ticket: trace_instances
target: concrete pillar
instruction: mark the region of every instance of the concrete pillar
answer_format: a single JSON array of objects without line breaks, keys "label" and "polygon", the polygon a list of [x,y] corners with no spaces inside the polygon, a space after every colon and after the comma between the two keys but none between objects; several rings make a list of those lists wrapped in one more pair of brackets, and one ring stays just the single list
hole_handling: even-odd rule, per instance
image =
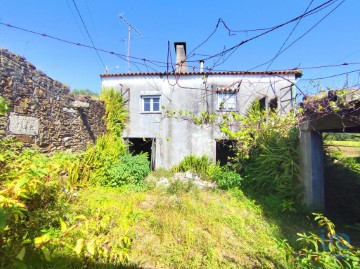
[{"label": "concrete pillar", "polygon": [[304,189],[304,204],[310,207],[314,207],[320,209],[324,209],[325,204],[324,201],[324,155],[322,141],[322,137],[321,133],[314,131],[309,127],[309,123],[306,122],[300,125],[300,173],[301,179],[303,183]]}]

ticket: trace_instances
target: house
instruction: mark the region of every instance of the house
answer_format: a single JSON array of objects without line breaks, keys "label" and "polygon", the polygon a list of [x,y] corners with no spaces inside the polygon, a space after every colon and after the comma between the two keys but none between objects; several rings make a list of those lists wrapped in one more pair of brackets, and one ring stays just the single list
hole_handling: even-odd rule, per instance
[{"label": "house", "polygon": [[195,124],[190,115],[200,115],[205,112],[210,113],[227,113],[232,110],[241,113],[245,113],[254,100],[258,99],[264,108],[273,107],[278,107],[279,113],[284,113],[292,110],[295,99],[295,81],[301,74],[300,70],[267,71],[259,72],[240,71],[208,72],[203,71],[203,63],[201,61],[199,71],[189,73],[186,61],[186,44],[178,41],[175,45],[176,55],[176,72],[170,72],[105,74],[101,75],[102,88],[112,88],[120,90],[127,101],[130,117],[127,129],[122,136],[129,142],[130,150],[136,153],[141,151],[148,152],[151,158],[152,167],[157,168],[161,167],[168,168],[178,163],[186,156],[190,154],[202,155],[206,154],[214,160],[226,162],[226,156],[231,153],[228,147],[229,143],[215,124]]}]

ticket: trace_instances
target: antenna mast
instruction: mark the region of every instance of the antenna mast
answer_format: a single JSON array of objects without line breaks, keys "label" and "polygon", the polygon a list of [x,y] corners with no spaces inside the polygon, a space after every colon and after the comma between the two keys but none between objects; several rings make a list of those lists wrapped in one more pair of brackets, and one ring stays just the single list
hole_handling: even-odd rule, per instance
[{"label": "antenna mast", "polygon": [[122,12],[119,16],[120,20],[125,24],[128,26],[128,30],[127,47],[127,63],[128,73],[130,73],[130,46],[131,34],[131,30],[132,30],[136,33],[141,37],[142,35],[135,27],[126,20],[123,13]]}]

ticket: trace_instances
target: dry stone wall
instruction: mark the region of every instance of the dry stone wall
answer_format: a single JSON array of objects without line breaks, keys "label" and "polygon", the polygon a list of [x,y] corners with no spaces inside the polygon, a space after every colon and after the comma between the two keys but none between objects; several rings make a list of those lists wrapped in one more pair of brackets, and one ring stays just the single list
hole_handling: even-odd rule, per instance
[{"label": "dry stone wall", "polygon": [[105,112],[104,102],[85,96],[79,96],[75,97],[70,94],[70,90],[68,86],[53,79],[37,69],[23,57],[16,55],[5,49],[0,49],[0,95],[6,99],[10,107],[10,111],[4,116],[0,116],[0,138],[15,138],[23,142],[25,146],[43,151],[48,153],[56,151],[68,150],[72,151],[85,150],[88,143],[94,143],[97,137],[105,132],[105,124],[103,119]]}]

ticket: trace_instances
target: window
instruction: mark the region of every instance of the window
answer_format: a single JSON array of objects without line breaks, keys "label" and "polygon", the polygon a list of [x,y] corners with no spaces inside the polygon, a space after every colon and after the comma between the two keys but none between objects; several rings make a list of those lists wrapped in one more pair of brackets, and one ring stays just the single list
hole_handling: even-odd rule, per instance
[{"label": "window", "polygon": [[142,96],[142,112],[149,113],[160,112],[160,96]]},{"label": "window", "polygon": [[229,111],[233,111],[237,110],[237,104],[236,97],[236,93],[218,93],[218,110]]}]

